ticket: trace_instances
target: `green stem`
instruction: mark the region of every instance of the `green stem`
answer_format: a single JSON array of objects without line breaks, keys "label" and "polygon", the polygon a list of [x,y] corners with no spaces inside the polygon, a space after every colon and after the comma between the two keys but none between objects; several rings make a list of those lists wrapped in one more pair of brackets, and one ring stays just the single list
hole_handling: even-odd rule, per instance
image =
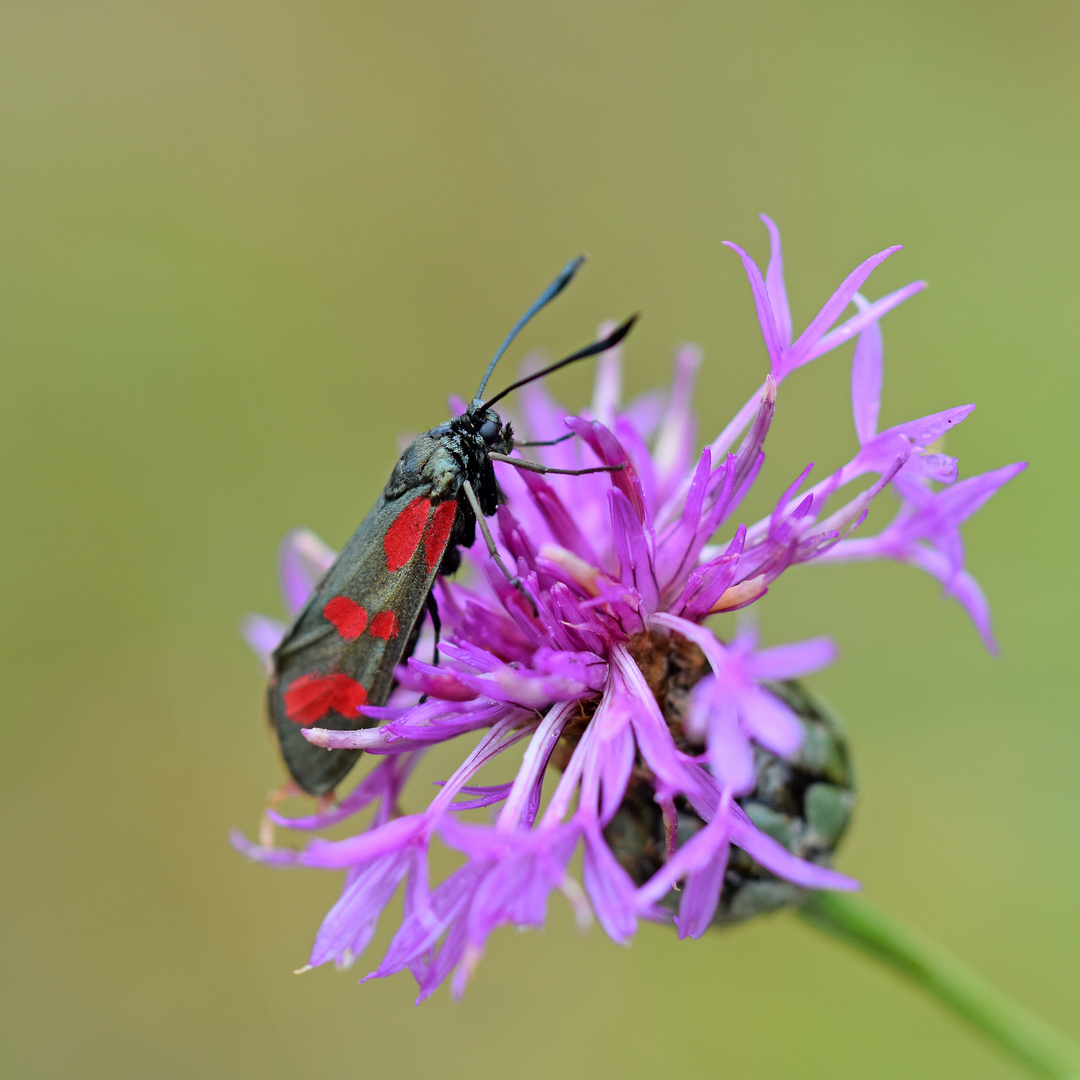
[{"label": "green stem", "polygon": [[865,899],[849,893],[815,892],[798,911],[802,918],[822,931],[860,949],[915,982],[1028,1067],[1035,1075],[1063,1080],[1080,1080],[1080,1048],[1040,1019],[1005,997],[935,944],[876,909]]}]

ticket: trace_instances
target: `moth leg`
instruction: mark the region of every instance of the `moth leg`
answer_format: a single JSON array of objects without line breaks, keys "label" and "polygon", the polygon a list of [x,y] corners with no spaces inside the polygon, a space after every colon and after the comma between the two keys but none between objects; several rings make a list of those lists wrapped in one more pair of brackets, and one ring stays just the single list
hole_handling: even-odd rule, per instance
[{"label": "moth leg", "polygon": [[260,845],[265,848],[273,848],[275,844],[275,825],[266,812],[277,807],[282,802],[287,799],[306,795],[295,780],[289,779],[275,789],[268,793],[263,816],[260,821],[258,832]]},{"label": "moth leg", "polygon": [[428,594],[427,607],[431,617],[434,634],[434,641],[432,662],[433,666],[438,666],[439,660],[439,644],[441,633],[441,620],[439,614],[438,607],[434,592]]},{"label": "moth leg", "polygon": [[554,446],[574,437],[575,432],[569,432],[559,437],[549,440],[542,440],[515,442],[515,447],[525,447]]},{"label": "moth leg", "polygon": [[550,467],[537,463],[494,452],[489,452],[488,457],[494,461],[500,461],[521,469],[538,473],[550,473],[568,475],[580,475],[592,473],[621,471],[627,467],[627,463],[621,463],[617,465],[606,465],[573,470]]},{"label": "moth leg", "polygon": [[[434,638],[432,665],[438,667],[439,659],[439,642],[441,634],[441,621],[438,610],[437,602],[433,590],[428,596],[426,606],[430,614],[433,626]],[[420,696],[418,704],[423,704],[429,699],[426,693]]]},{"label": "moth leg", "polygon": [[[528,600],[534,616],[538,613],[535,603],[518,576],[510,572],[497,549],[471,483],[467,478],[461,485],[472,508],[485,541],[488,552],[509,583],[515,588]],[[495,458],[500,455],[490,455]]]}]

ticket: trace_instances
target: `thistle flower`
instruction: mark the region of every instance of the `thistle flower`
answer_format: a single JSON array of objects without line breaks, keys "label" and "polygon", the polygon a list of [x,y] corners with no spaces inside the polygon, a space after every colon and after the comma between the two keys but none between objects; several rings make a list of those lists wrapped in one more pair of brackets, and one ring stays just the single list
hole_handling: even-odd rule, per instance
[{"label": "thistle flower", "polygon": [[[825,637],[761,650],[750,623],[725,642],[705,623],[711,615],[756,605],[789,567],[817,560],[893,558],[928,571],[965,605],[989,647],[992,643],[985,600],[964,566],[958,526],[1023,465],[957,482],[957,463],[932,446],[973,407],[951,408],[878,433],[881,374],[880,317],[924,286],[919,281],[870,303],[857,292],[892,247],[856,267],[797,338],[792,336],[778,229],[765,217],[773,251],[765,275],[740,247],[770,361],[765,382],[721,434],[698,454],[691,398],[701,353],[690,345],[678,350],[671,389],[620,405],[621,346],[600,357],[591,410],[571,417],[535,382],[521,390],[522,424],[534,441],[572,437],[539,450],[542,463],[563,469],[612,464],[617,472],[544,477],[498,465],[506,500],[498,509],[496,533],[503,558],[520,575],[531,605],[480,549],[464,553],[472,571],[464,583],[439,579],[436,592],[444,633],[438,665],[416,655],[398,670],[398,688],[386,707],[359,707],[380,726],[355,731],[305,730],[316,746],[364,749],[381,760],[338,805],[299,819],[268,811],[273,822],[297,831],[323,830],[373,805],[371,824],[348,840],[313,839],[299,852],[232,838],[241,851],[260,862],[346,871],[343,893],[321,925],[308,964],[351,964],[368,945],[382,910],[404,881],[403,919],[372,978],[409,970],[426,998],[449,976],[454,995],[462,993],[492,931],[500,925],[541,926],[552,891],[566,896],[582,924],[594,915],[613,941],[626,943],[642,918],[675,921],[681,937],[797,899],[805,889],[856,889],[857,883],[825,865],[843,830],[852,797],[843,743],[826,713],[793,681],[832,662],[836,649]],[[759,476],[780,386],[791,372],[855,336],[852,394],[859,451],[847,465],[808,488],[809,464],[756,524],[740,523],[737,510]],[[480,737],[421,814],[400,814],[397,798],[427,747],[472,733]],[[298,531],[282,545],[281,574],[286,607],[295,615],[334,556],[313,534]],[[874,538],[857,535],[871,501],[888,486],[902,499],[896,519]],[[519,742],[527,743],[517,772],[498,785],[475,785],[477,773]],[[434,887],[428,878],[428,848],[436,836],[466,861]],[[273,620],[251,616],[244,629],[250,644],[265,660],[285,629]],[[489,825],[460,819],[461,811],[494,807]],[[862,478],[863,489],[832,507],[838,490]],[[568,868],[582,850],[581,882]],[[856,313],[835,325],[851,303]]]}]

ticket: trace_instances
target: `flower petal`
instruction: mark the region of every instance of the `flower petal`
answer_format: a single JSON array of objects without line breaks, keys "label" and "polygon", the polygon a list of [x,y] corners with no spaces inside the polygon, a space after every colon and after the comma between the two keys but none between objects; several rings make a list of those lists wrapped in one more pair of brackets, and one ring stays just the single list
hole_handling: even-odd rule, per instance
[{"label": "flower petal", "polygon": [[750,283],[758,319],[770,360],[770,371],[774,376],[781,378],[784,348],[765,281],[757,264],[743,248],[730,241],[724,241],[724,246],[728,247],[739,255]]},{"label": "flower petal", "polygon": [[832,326],[852,300],[855,294],[876,267],[893,253],[902,249],[897,245],[886,249],[865,260],[848,275],[784,356],[782,369],[777,379],[782,379],[791,371],[822,353],[814,351],[828,329]]},{"label": "flower petal", "polygon": [[670,397],[656,440],[653,455],[657,474],[662,486],[661,497],[666,497],[673,483],[682,477],[689,465],[695,441],[696,425],[691,406],[695,379],[703,358],[702,350],[696,345],[684,344],[676,351],[675,370]]},{"label": "flower petal", "polygon": [[[856,433],[861,446],[876,434],[883,377],[882,336],[879,322],[875,320],[866,325],[859,334],[853,356],[851,382],[852,403]],[[870,302],[857,292],[853,298],[861,313],[870,308]]]},{"label": "flower petal", "polygon": [[318,584],[337,558],[337,553],[327,546],[315,533],[305,529],[297,529],[287,534],[280,546],[278,568],[283,599],[290,616],[295,616],[301,611]]},{"label": "flower petal", "polygon": [[824,335],[801,363],[805,363],[834,349],[862,331],[866,326],[926,287],[926,282],[916,281],[883,297],[869,305],[866,310],[851,317],[834,330]]},{"label": "flower petal", "polygon": [[626,870],[618,863],[597,826],[589,826],[584,829],[583,881],[598,921],[610,938],[620,944],[626,944],[636,931],[635,885]]},{"label": "flower petal", "polygon": [[780,342],[784,349],[790,347],[792,339],[792,325],[783,272],[783,256],[779,230],[773,221],[766,214],[760,214],[760,219],[766,226],[770,236],[770,258],[765,277],[766,290]]},{"label": "flower petal", "polygon": [[835,643],[830,638],[821,637],[787,645],[773,647],[758,651],[746,661],[747,671],[753,679],[778,681],[788,679],[799,678],[828,666],[835,661],[837,654]]},{"label": "flower petal", "polygon": [[258,614],[250,614],[241,621],[241,633],[246,642],[259,659],[268,673],[272,670],[271,655],[281,642],[288,628],[280,621]]},{"label": "flower petal", "polygon": [[856,891],[861,888],[859,882],[835,871],[801,859],[793,855],[778,842],[757,829],[737,804],[731,807],[731,842],[746,851],[752,858],[774,874],[804,888]]}]

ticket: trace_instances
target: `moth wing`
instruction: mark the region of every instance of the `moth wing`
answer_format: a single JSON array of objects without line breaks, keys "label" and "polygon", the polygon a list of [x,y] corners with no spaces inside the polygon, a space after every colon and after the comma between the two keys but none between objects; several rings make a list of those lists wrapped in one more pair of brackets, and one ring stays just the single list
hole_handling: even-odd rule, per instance
[{"label": "moth wing", "polygon": [[360,705],[384,705],[394,685],[394,668],[412,652],[431,588],[450,539],[457,514],[455,499],[433,502],[413,489],[394,499],[379,498],[290,628],[273,656],[274,671],[268,691],[268,711],[288,769],[299,785],[310,794],[321,794],[334,788],[351,768],[362,751],[318,748],[302,737],[301,728],[316,726],[345,731],[371,726],[375,723],[357,712]]}]

